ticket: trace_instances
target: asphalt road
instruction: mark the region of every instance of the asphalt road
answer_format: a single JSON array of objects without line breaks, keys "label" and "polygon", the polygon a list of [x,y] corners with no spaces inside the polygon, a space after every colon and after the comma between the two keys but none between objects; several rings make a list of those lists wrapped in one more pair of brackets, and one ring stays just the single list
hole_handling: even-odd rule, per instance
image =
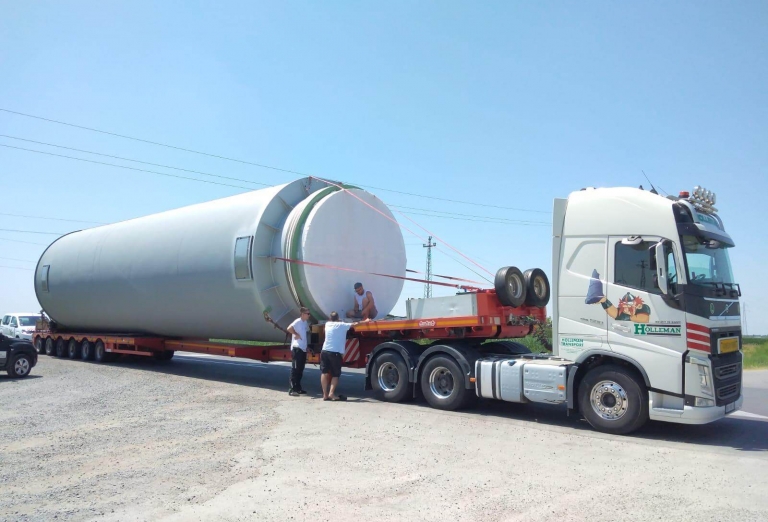
[{"label": "asphalt road", "polygon": [[743,381],[743,388],[744,402],[742,407],[743,411],[768,417],[768,370],[749,370],[744,372]]},{"label": "asphalt road", "polygon": [[458,412],[437,411],[418,401],[402,404],[381,403],[364,391],[362,371],[344,371],[339,390],[350,398],[345,404],[320,401],[319,371],[313,364],[307,367],[304,384],[310,395],[296,398],[287,395],[288,365],[180,353],[168,364],[144,360],[99,364],[42,356],[31,377],[17,381],[0,376],[0,402],[3,414],[0,435],[0,521],[96,520],[229,521],[264,520],[353,521],[378,519],[432,521],[627,520],[768,521],[768,416],[764,416],[768,372],[745,373],[745,411],[701,427],[652,422],[628,437],[597,433],[577,416],[567,416],[564,407],[483,401],[473,410]]}]

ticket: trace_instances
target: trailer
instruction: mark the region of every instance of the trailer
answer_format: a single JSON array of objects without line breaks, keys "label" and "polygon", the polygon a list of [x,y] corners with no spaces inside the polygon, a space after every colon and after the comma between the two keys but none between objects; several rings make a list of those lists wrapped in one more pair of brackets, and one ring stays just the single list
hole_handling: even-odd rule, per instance
[{"label": "trailer", "polygon": [[[585,189],[554,201],[552,237],[552,285],[540,268],[523,272],[511,265],[496,272],[493,290],[465,289],[453,296],[408,300],[406,318],[373,321],[357,325],[348,335],[344,366],[365,369],[365,387],[387,402],[403,402],[422,395],[430,406],[450,411],[471,406],[478,398],[520,403],[566,404],[568,411],[581,414],[596,430],[618,434],[631,433],[650,420],[687,424],[702,424],[718,420],[742,407],[742,353],[739,299],[741,292],[733,277],[728,250],[735,246],[714,206],[715,194],[698,186],[693,191],[667,197],[635,188]],[[41,325],[33,336],[36,348],[52,356],[108,361],[120,353],[169,360],[176,350],[247,358],[265,362],[291,360],[289,345],[255,346],[186,338],[61,330]],[[514,340],[543,331],[551,295],[552,354],[535,354]],[[308,362],[317,362],[323,339],[323,324],[312,326]],[[49,291],[49,274],[54,274],[53,264],[40,264],[35,281],[43,293]],[[69,292],[77,290],[76,267],[61,276]],[[217,274],[238,273],[237,248],[233,266],[217,265]],[[93,303],[84,292],[79,298],[90,307]],[[179,331],[187,327],[176,315]],[[57,306],[66,308],[66,299],[61,299]],[[288,311],[279,316],[285,325]],[[299,291],[296,304],[303,304]]]}]

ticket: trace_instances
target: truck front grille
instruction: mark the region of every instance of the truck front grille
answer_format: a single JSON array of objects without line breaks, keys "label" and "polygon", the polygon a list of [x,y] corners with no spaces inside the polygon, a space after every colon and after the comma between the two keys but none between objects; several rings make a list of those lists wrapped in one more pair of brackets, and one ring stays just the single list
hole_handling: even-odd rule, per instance
[{"label": "truck front grille", "polygon": [[736,363],[719,367],[715,369],[715,375],[720,379],[726,379],[737,374],[740,369],[740,364]]},{"label": "truck front grille", "polygon": [[722,401],[726,401],[732,398],[737,398],[740,390],[740,383],[736,383],[717,389],[717,398]]}]

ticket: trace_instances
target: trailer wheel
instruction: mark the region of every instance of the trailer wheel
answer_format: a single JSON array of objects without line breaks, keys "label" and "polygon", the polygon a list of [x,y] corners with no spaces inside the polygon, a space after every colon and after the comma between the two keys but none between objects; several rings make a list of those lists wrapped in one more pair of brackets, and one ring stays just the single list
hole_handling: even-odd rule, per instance
[{"label": "trailer wheel", "polygon": [[526,289],[524,276],[520,270],[516,267],[502,267],[496,274],[494,282],[494,286],[499,300],[504,306],[519,307],[523,305],[526,299]]},{"label": "trailer wheel", "polygon": [[67,346],[66,342],[63,338],[59,337],[56,341],[56,356],[60,358],[64,358],[67,354]]},{"label": "trailer wheel", "polygon": [[153,355],[155,360],[160,361],[169,361],[173,358],[174,354],[174,351],[170,350],[166,350],[168,351],[156,352]]},{"label": "trailer wheel", "polygon": [[28,376],[33,365],[29,355],[22,353],[14,357],[7,371],[10,378],[22,378]]},{"label": "trailer wheel", "polygon": [[389,402],[402,402],[413,396],[409,394],[409,372],[407,366],[401,355],[392,352],[386,351],[377,356],[372,367],[371,384],[375,394],[380,398]]},{"label": "trailer wheel", "polygon": [[109,354],[106,351],[103,341],[99,340],[95,343],[94,354],[94,360],[100,363],[107,362]]},{"label": "trailer wheel", "polygon": [[550,297],[550,285],[547,277],[543,270],[537,268],[524,271],[524,276],[526,291],[526,305],[537,307],[543,307],[548,304]]},{"label": "trailer wheel", "polygon": [[640,428],[648,420],[648,400],[646,391],[635,375],[624,368],[616,365],[604,365],[592,369],[584,377],[579,386],[578,393],[581,412],[592,427],[599,431],[615,434],[627,434]]},{"label": "trailer wheel", "polygon": [[445,410],[456,410],[470,404],[475,397],[471,391],[466,389],[464,382],[464,375],[460,368],[453,358],[447,356],[439,355],[428,360],[425,364],[421,374],[421,390],[426,400],[432,407]]},{"label": "trailer wheel", "polygon": [[71,359],[81,359],[81,352],[79,343],[73,338],[69,340],[68,347],[68,357]]},{"label": "trailer wheel", "polygon": [[38,354],[42,354],[45,353],[45,343],[43,338],[39,336],[35,338],[34,345],[36,350]]},{"label": "trailer wheel", "polygon": [[85,339],[82,343],[81,349],[82,359],[86,361],[92,360],[94,355],[94,347],[89,340]]},{"label": "trailer wheel", "polygon": [[53,340],[51,337],[47,337],[45,341],[45,354],[49,356],[53,356],[55,353],[55,345]]}]

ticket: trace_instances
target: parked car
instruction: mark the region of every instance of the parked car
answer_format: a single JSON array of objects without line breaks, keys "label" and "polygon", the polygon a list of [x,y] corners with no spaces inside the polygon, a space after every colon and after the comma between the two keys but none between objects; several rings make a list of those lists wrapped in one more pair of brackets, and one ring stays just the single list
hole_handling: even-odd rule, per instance
[{"label": "parked car", "polygon": [[35,327],[37,321],[41,318],[40,314],[32,313],[12,313],[4,316],[0,325],[0,333],[10,338],[17,338],[31,340]]},{"label": "parked car", "polygon": [[4,335],[0,334],[0,371],[6,371],[10,377],[15,377],[17,378],[26,377],[30,374],[31,370],[36,364],[38,359],[38,355],[32,343],[26,340],[14,338],[10,338]]}]

